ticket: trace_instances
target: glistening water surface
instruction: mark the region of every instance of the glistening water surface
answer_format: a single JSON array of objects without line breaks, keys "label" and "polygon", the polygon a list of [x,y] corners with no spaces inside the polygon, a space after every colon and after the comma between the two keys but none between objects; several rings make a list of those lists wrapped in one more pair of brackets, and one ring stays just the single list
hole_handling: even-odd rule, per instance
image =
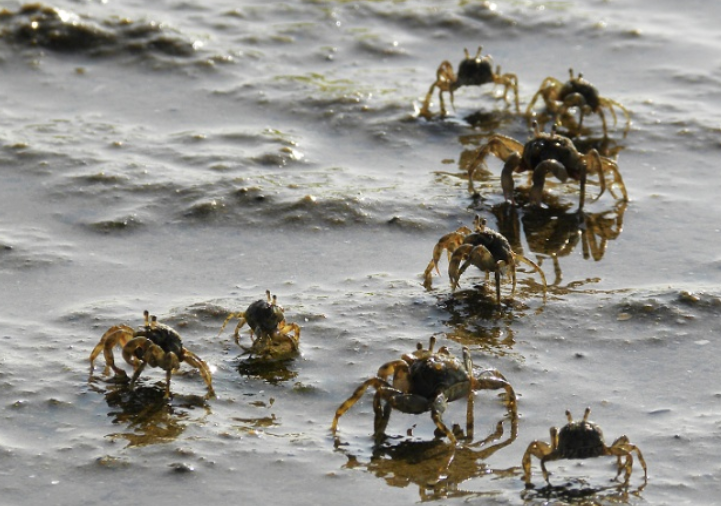
[{"label": "glistening water surface", "polygon": [[[406,504],[418,502],[505,504],[715,504],[720,481],[721,391],[718,386],[721,297],[718,178],[721,65],[717,6],[705,2],[573,1],[427,2],[423,1],[175,2],[60,1],[50,4],[0,3],[0,62],[3,72],[0,147],[0,297],[0,492],[3,504],[99,504],[107,500],[159,505],[237,501],[303,504]],[[501,160],[491,157],[472,198],[463,175],[475,149],[497,133],[525,142],[530,134],[526,118],[505,105],[492,85],[459,88],[447,118],[422,119],[417,112],[444,59],[456,69],[466,47],[473,56],[478,45],[506,72],[517,74],[522,112],[547,76],[565,81],[571,67],[632,113],[627,136],[622,113],[602,143],[600,118],[588,116],[581,140],[614,158],[629,193],[627,204],[591,185],[582,220],[575,214],[579,185],[547,183],[545,208],[508,208],[501,193]],[[329,429],[336,407],[381,366],[433,337],[457,355],[467,345],[477,366],[501,370],[518,393],[518,424],[513,424],[497,391],[479,391],[475,398],[475,444],[436,441],[430,415],[392,414],[385,443],[375,447],[370,393],[341,418],[335,439]],[[184,345],[210,364],[217,398],[206,400],[202,377],[185,364],[172,381],[173,399],[163,400],[164,372],[147,367],[133,392],[102,377],[103,357],[90,380],[88,356],[106,329],[119,323],[140,326],[145,308],[182,333]],[[516,252],[540,264],[550,285],[546,302],[532,273],[520,272],[516,301],[497,309],[477,270],[463,274],[461,290],[451,294],[444,258],[430,290],[423,288],[423,272],[440,236],[472,222],[476,213],[509,238]],[[636,460],[628,490],[613,488],[614,458],[549,462],[553,489],[525,491],[520,461],[528,445],[566,422],[566,408],[578,419],[589,405],[609,444],[623,433],[642,450],[649,469],[646,488]],[[289,320],[301,326],[301,356],[264,368],[248,362],[227,331],[217,336],[226,316],[265,296],[266,288],[277,294]],[[465,405],[451,402],[443,419],[463,425]],[[533,460],[533,482],[542,485],[538,460]],[[528,179],[518,176],[520,204]]]}]

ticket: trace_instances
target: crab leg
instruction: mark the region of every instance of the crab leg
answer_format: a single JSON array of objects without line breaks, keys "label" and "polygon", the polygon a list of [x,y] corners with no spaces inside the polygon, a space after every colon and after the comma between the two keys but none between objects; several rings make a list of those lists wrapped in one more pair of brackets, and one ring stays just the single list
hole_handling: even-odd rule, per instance
[{"label": "crab leg", "polygon": [[477,155],[475,159],[470,165],[468,169],[469,187],[469,192],[476,193],[473,184],[474,174],[479,166],[485,166],[485,159],[488,154],[492,154],[506,163],[513,153],[521,153],[523,150],[523,144],[512,138],[497,134],[492,136],[486,144],[477,150]]},{"label": "crab leg", "polygon": [[216,396],[212,384],[212,378],[210,369],[205,361],[201,359],[186,348],[184,350],[184,356],[183,360],[198,370],[206,384],[208,389],[207,397],[212,398]]},{"label": "crab leg", "polygon": [[[524,473],[523,479],[527,487],[531,485],[531,457],[534,456],[541,461],[553,451],[547,443],[540,441],[533,441],[526,450],[522,459],[522,465]],[[548,479],[544,468],[544,479]]]},{"label": "crab leg", "polygon": [[[647,468],[645,460],[639,448],[630,442],[627,436],[621,436],[609,447],[608,452],[609,455],[616,455],[618,458],[617,463],[618,471],[616,476],[616,480],[620,475],[623,469],[626,471],[624,484],[628,486],[633,460],[631,452],[635,452],[644,471],[644,486],[647,482]],[[621,464],[621,456],[627,456],[627,458],[624,465]]]},{"label": "crab leg", "polygon": [[103,374],[108,375],[111,369],[119,376],[126,377],[125,371],[116,366],[114,361],[113,348],[117,345],[123,348],[134,336],[134,330],[130,327],[126,325],[120,325],[112,327],[104,333],[100,340],[91,353],[89,358],[90,364],[90,369],[91,375],[94,368],[94,361],[102,350],[106,363]]},{"label": "crab leg", "polygon": [[333,433],[337,432],[337,429],[339,418],[355,404],[362,396],[369,387],[373,387],[378,391],[382,388],[390,388],[388,382],[383,379],[376,377],[372,377],[359,386],[347,400],[342,403],[336,411],[331,427]]}]

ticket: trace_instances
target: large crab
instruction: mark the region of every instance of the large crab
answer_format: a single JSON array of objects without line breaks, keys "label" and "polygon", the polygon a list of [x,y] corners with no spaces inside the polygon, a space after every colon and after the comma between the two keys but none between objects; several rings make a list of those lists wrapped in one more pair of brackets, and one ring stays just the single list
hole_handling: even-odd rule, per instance
[{"label": "large crab", "polygon": [[639,448],[630,442],[627,436],[623,435],[614,441],[611,446],[606,446],[602,431],[596,424],[588,420],[591,408],[586,408],[583,419],[579,421],[574,421],[569,410],[565,412],[569,423],[559,430],[555,427],[550,428],[551,444],[539,441],[532,442],[528,447],[522,459],[522,465],[524,472],[524,480],[528,488],[532,487],[531,478],[531,456],[540,459],[544,479],[550,484],[548,471],[545,466],[546,462],[562,459],[584,459],[605,456],[617,456],[617,473],[615,480],[625,471],[623,486],[628,486],[632,470],[633,460],[632,452],[635,452],[644,471],[644,486],[647,482],[647,470],[645,461]]},{"label": "large crab", "polygon": [[[234,331],[235,342],[248,353],[265,358],[272,358],[276,359],[297,353],[299,348],[300,334],[300,328],[296,323],[286,323],[283,307],[277,304],[277,296],[271,296],[271,292],[266,290],[266,300],[261,299],[251,303],[245,311],[230,314],[223,323],[218,336],[222,333],[229,321],[234,318],[240,319]],[[241,346],[239,339],[239,330],[247,323],[250,328],[251,347]]]},{"label": "large crab", "polygon": [[430,105],[433,92],[438,87],[438,93],[441,116],[447,116],[443,95],[444,91],[449,93],[451,103],[453,107],[454,91],[463,86],[478,86],[490,83],[504,86],[503,99],[508,102],[508,92],[512,89],[515,99],[516,111],[520,113],[518,93],[518,80],[515,74],[501,74],[501,69],[498,65],[494,72],[492,59],[490,55],[482,57],[480,52],[483,48],[479,47],[475,56],[471,58],[467,49],[464,49],[465,59],[459,63],[457,76],[448,60],[442,62],[436,72],[436,80],[431,86],[426,96],[419,114],[427,119],[434,115],[430,112]]},{"label": "large crab", "polygon": [[505,199],[515,205],[513,174],[532,171],[532,185],[529,196],[530,205],[541,205],[546,175],[550,173],[563,182],[570,178],[580,183],[579,211],[583,209],[585,198],[585,188],[588,173],[597,174],[600,191],[597,200],[605,191],[607,186],[605,178],[606,173],[613,174],[613,182],[608,186],[612,196],[616,196],[612,187],[618,184],[624,201],[628,200],[626,189],[616,163],[611,159],[601,156],[596,149],[592,149],[585,155],[578,152],[571,139],[556,133],[555,125],[550,133],[540,132],[537,122],[533,122],[534,135],[525,145],[512,138],[497,134],[490,137],[487,143],[477,149],[475,159],[468,167],[469,191],[475,194],[474,175],[479,166],[485,166],[485,159],[488,154],[493,154],[504,162],[501,177],[501,183]]},{"label": "large crab", "polygon": [[615,125],[618,121],[614,107],[618,107],[623,113],[626,119],[626,126],[624,132],[624,138],[630,127],[630,115],[627,109],[618,102],[601,96],[595,86],[585,79],[580,72],[576,77],[572,68],[570,68],[570,80],[564,83],[553,77],[546,77],[529,104],[525,114],[531,119],[533,108],[538,98],[542,98],[545,103],[547,111],[562,123],[570,108],[577,107],[579,111],[579,118],[577,124],[577,129],[580,133],[583,124],[584,116],[588,114],[597,114],[602,122],[604,137],[607,137],[607,126],[603,108],[608,109],[611,113]]},{"label": "large crab", "polygon": [[147,309],[144,313],[144,325],[136,329],[124,324],[113,326],[105,332],[89,357],[91,375],[94,367],[94,362],[98,355],[103,352],[106,364],[103,374],[108,375],[112,368],[116,378],[122,381],[128,381],[127,373],[115,364],[113,350],[116,345],[121,347],[124,360],[134,368],[134,373],[129,383],[132,388],[146,366],[157,367],[166,371],[166,397],[170,397],[170,382],[172,373],[184,362],[198,370],[206,384],[208,389],[207,397],[215,397],[210,369],[204,361],[183,346],[181,338],[177,331],[166,325],[158,323],[155,316],[150,317]]},{"label": "large crab", "polygon": [[463,347],[463,361],[452,355],[447,348],[443,347],[434,352],[435,338],[431,337],[428,349],[424,349],[419,342],[416,351],[381,366],[375,376],[363,382],[337,410],[331,428],[334,434],[337,430],[339,418],[355,404],[370,386],[376,390],[373,400],[375,417],[374,424],[374,435],[377,441],[382,438],[388,423],[392,409],[411,414],[421,414],[429,411],[439,434],[443,434],[453,443],[457,442],[456,435],[443,422],[442,417],[448,402],[463,398],[467,398],[467,427],[466,438],[473,439],[473,400],[475,391],[487,389],[505,389],[512,416],[516,418],[516,399],[514,389],[498,370],[484,370],[479,373],[475,372],[468,348]]},{"label": "large crab", "polygon": [[443,251],[447,250],[449,262],[448,272],[452,290],[459,287],[460,276],[472,265],[485,272],[487,277],[493,272],[495,278],[496,298],[497,305],[501,305],[501,278],[504,273],[509,273],[512,281],[512,288],[511,299],[515,295],[516,283],[516,269],[517,263],[522,262],[534,269],[542,279],[545,297],[546,282],[544,273],[536,263],[522,256],[514,253],[507,239],[501,234],[486,227],[486,220],[476,215],[474,222],[474,232],[466,227],[461,227],[454,232],[444,235],[434,247],[433,256],[424,273],[424,285],[430,289],[433,270],[440,274],[438,266]]}]

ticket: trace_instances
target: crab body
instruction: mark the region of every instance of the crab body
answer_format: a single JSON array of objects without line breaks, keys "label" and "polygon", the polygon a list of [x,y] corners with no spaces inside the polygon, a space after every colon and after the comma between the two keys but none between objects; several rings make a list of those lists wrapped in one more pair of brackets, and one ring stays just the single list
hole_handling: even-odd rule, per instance
[{"label": "crab body", "polygon": [[211,373],[207,364],[193,353],[183,346],[181,338],[177,331],[166,325],[160,324],[154,316],[150,319],[148,311],[144,311],[144,318],[145,322],[143,326],[135,329],[126,325],[114,326],[104,333],[100,340],[91,353],[90,358],[90,370],[92,375],[95,360],[102,351],[107,363],[103,374],[108,375],[111,369],[120,381],[128,381],[127,373],[121,368],[115,365],[113,350],[116,346],[121,347],[124,360],[133,367],[134,372],[129,385],[133,387],[143,370],[148,365],[166,370],[166,397],[170,397],[170,382],[172,373],[184,362],[198,370],[206,383],[208,390],[207,397],[214,397]]},{"label": "crab body", "polygon": [[480,58],[480,50],[476,58],[470,58],[466,54],[466,58],[460,62],[458,66],[457,79],[451,87],[454,90],[464,86],[479,86],[493,82],[494,74],[492,66],[492,59],[488,56]]},{"label": "crab body", "polygon": [[434,115],[430,112],[430,104],[434,90],[438,87],[438,93],[441,117],[446,116],[447,112],[444,103],[443,93],[449,93],[452,107],[454,99],[454,92],[462,86],[479,86],[491,83],[504,86],[503,100],[508,101],[508,92],[512,90],[515,98],[515,111],[520,112],[518,93],[518,80],[515,74],[501,74],[500,65],[493,70],[493,59],[489,56],[481,56],[481,46],[475,56],[471,57],[466,49],[464,49],[465,57],[458,66],[457,76],[450,62],[444,60],[438,68],[436,74],[436,80],[429,89],[424,100],[420,115],[426,118],[430,118]]},{"label": "crab body", "polygon": [[586,420],[580,421],[571,421],[559,430],[556,449],[560,458],[567,459],[582,459],[598,457],[604,455],[605,449],[605,442],[601,428],[594,423]]},{"label": "crab body", "polygon": [[578,132],[582,128],[584,117],[589,114],[597,114],[602,122],[604,137],[607,137],[607,126],[604,112],[605,108],[612,114],[614,124],[618,123],[615,108],[620,108],[627,120],[624,135],[626,135],[630,126],[630,115],[627,109],[618,102],[601,96],[596,87],[584,78],[582,74],[574,75],[573,69],[569,69],[570,79],[564,83],[553,77],[546,77],[529,104],[526,113],[530,119],[533,115],[533,108],[538,98],[542,98],[548,111],[562,122],[571,108],[577,107],[579,111],[579,118],[577,124]]},{"label": "crab body", "polygon": [[283,308],[276,304],[272,304],[271,301],[261,299],[251,303],[244,313],[245,320],[249,327],[256,335],[260,335],[274,332],[280,323],[285,320]]},{"label": "crab body", "polygon": [[496,304],[501,305],[501,297],[500,288],[502,275],[509,274],[513,285],[511,296],[513,298],[516,286],[516,265],[521,262],[533,268],[542,278],[545,298],[546,286],[545,275],[538,265],[522,256],[514,253],[508,240],[501,234],[486,227],[486,220],[477,216],[474,220],[474,232],[465,227],[460,228],[455,232],[443,236],[434,248],[433,256],[424,273],[424,286],[430,290],[433,270],[439,273],[438,265],[444,249],[448,251],[449,263],[448,271],[452,290],[458,288],[461,275],[472,265],[489,275],[494,273],[496,293]]},{"label": "crab body", "polygon": [[585,459],[606,456],[615,456],[617,460],[617,471],[616,480],[625,471],[623,486],[628,486],[632,470],[633,460],[633,453],[635,453],[644,471],[644,486],[647,481],[647,467],[640,449],[629,441],[625,435],[618,438],[610,446],[606,445],[601,427],[588,420],[591,408],[586,408],[583,419],[579,421],[574,421],[569,410],[565,412],[569,422],[559,430],[553,426],[550,430],[551,439],[550,444],[538,441],[532,442],[528,447],[522,459],[522,465],[524,472],[524,480],[528,488],[532,487],[531,478],[531,456],[540,459],[542,472],[545,480],[550,484],[548,471],[545,466],[546,462],[562,459]]},{"label": "crab body", "polygon": [[[611,173],[613,177],[613,185],[617,185],[621,191],[621,196],[624,201],[628,199],[626,189],[616,163],[611,159],[600,156],[597,150],[592,149],[586,154],[579,153],[570,138],[555,133],[555,128],[549,133],[539,131],[538,125],[534,122],[534,136],[524,144],[512,138],[501,135],[492,135],[486,144],[478,148],[475,160],[470,165],[468,171],[469,191],[475,194],[474,175],[479,166],[485,166],[485,159],[490,153],[504,161],[501,177],[501,183],[505,199],[515,205],[513,174],[532,171],[532,185],[529,195],[530,205],[541,205],[546,176],[552,174],[563,183],[569,178],[580,183],[579,211],[584,208],[587,173],[597,174],[600,190],[597,200],[606,190],[606,173]],[[615,197],[615,193],[609,186],[609,190]]]},{"label": "crab body", "polygon": [[[248,353],[267,359],[282,359],[299,352],[300,328],[296,323],[286,323],[283,306],[278,305],[276,296],[271,296],[270,291],[266,290],[266,300],[258,300],[250,304],[245,311],[237,313],[231,313],[224,322],[218,335],[220,335],[230,320],[237,317],[239,321],[234,332],[234,341]],[[240,344],[240,329],[247,323],[250,328],[251,347],[245,347]]]},{"label": "crab body", "polygon": [[505,389],[512,415],[516,416],[515,393],[509,382],[497,370],[485,370],[477,374],[474,370],[469,350],[464,347],[462,361],[455,357],[444,346],[434,353],[435,338],[431,337],[428,350],[419,343],[415,352],[403,355],[401,359],[386,363],[379,368],[377,375],[363,382],[347,400],[342,403],[336,412],[331,428],[334,434],[337,430],[339,418],[355,404],[370,386],[376,389],[373,402],[375,416],[374,425],[374,434],[377,441],[383,437],[392,409],[409,414],[419,414],[430,412],[437,429],[437,433],[445,436],[454,444],[457,436],[443,423],[442,416],[448,403],[465,397],[468,401],[467,416],[467,437],[472,440],[473,430],[473,396],[475,391],[485,389]]}]

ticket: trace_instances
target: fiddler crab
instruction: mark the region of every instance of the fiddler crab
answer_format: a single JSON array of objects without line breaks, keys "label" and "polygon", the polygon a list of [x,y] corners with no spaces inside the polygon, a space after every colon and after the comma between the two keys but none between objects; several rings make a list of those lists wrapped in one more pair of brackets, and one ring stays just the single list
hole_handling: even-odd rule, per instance
[{"label": "fiddler crab", "polygon": [[433,270],[440,274],[438,266],[443,250],[447,251],[449,263],[448,272],[452,290],[458,289],[461,276],[471,264],[486,273],[487,279],[490,273],[494,273],[496,289],[496,304],[501,305],[501,278],[503,274],[510,273],[512,284],[511,299],[515,295],[516,285],[516,269],[517,263],[522,262],[534,269],[542,279],[544,290],[544,299],[546,291],[546,281],[544,273],[537,264],[519,254],[514,253],[507,239],[501,234],[486,227],[486,220],[477,215],[474,220],[474,227],[473,231],[464,226],[440,238],[433,251],[433,256],[424,273],[424,287],[431,288]]},{"label": "fiddler crab", "polygon": [[374,436],[377,442],[382,439],[389,420],[392,409],[409,414],[420,414],[430,411],[432,419],[437,427],[437,434],[445,435],[453,445],[458,441],[453,431],[446,426],[442,419],[448,403],[463,398],[467,398],[467,437],[472,439],[473,429],[473,400],[475,391],[489,389],[505,389],[512,416],[516,417],[516,397],[513,388],[499,371],[491,369],[475,373],[468,347],[464,347],[462,361],[452,355],[445,346],[434,352],[435,338],[431,337],[428,349],[424,349],[420,342],[415,352],[402,355],[401,359],[389,362],[381,366],[376,375],[362,383],[347,400],[342,403],[335,413],[331,429],[336,434],[339,418],[355,404],[370,386],[377,390],[372,401],[375,415],[374,426]]},{"label": "fiddler crab", "polygon": [[584,459],[605,456],[617,456],[617,470],[616,480],[625,471],[624,486],[628,486],[632,470],[633,460],[632,452],[635,452],[644,471],[644,487],[647,482],[647,470],[645,461],[639,448],[635,445],[630,443],[628,437],[624,435],[615,440],[611,446],[606,446],[602,431],[596,424],[588,420],[591,408],[586,408],[583,419],[579,421],[574,421],[569,410],[565,412],[569,423],[559,430],[555,427],[550,428],[551,444],[538,441],[532,442],[528,447],[522,459],[522,465],[524,472],[524,479],[527,488],[531,488],[531,456],[540,459],[544,479],[550,484],[548,471],[545,466],[546,462],[562,459]]},{"label": "fiddler crab", "polygon": [[127,381],[127,372],[115,365],[113,349],[116,345],[121,347],[124,360],[134,368],[134,373],[130,381],[131,389],[146,366],[157,367],[166,371],[166,387],[165,396],[170,397],[170,383],[172,373],[178,369],[183,361],[198,370],[206,384],[208,389],[207,397],[215,397],[210,370],[207,363],[183,346],[181,338],[177,331],[166,325],[158,323],[156,316],[150,317],[147,309],[144,313],[144,325],[136,329],[124,324],[113,326],[105,332],[89,356],[91,375],[94,367],[94,362],[98,355],[103,352],[106,364],[103,374],[108,375],[112,369],[119,380]]},{"label": "fiddler crab", "polygon": [[568,70],[571,78],[565,84],[553,77],[547,77],[542,83],[539,89],[533,97],[526,111],[527,117],[531,118],[533,108],[538,98],[542,98],[545,103],[547,110],[561,121],[570,108],[577,107],[579,111],[578,130],[582,128],[584,116],[588,114],[597,114],[602,122],[604,137],[607,137],[607,125],[603,109],[610,111],[616,126],[617,117],[614,107],[620,108],[626,119],[626,126],[624,132],[624,138],[630,127],[630,113],[624,106],[615,101],[601,96],[595,86],[585,79],[580,72],[576,77],[572,68]]},{"label": "fiddler crab", "polygon": [[[285,322],[284,308],[277,303],[277,296],[271,296],[271,292],[266,290],[266,300],[261,299],[251,303],[245,311],[230,314],[223,323],[218,336],[222,333],[229,321],[234,318],[240,319],[234,331],[234,337],[236,344],[250,354],[266,358],[281,358],[298,353],[300,338],[300,327],[294,323]],[[251,347],[247,347],[240,344],[239,330],[247,323],[250,328]]]},{"label": "fiddler crab", "polygon": [[529,195],[530,204],[536,206],[541,204],[546,175],[550,173],[564,183],[568,178],[580,182],[579,212],[584,208],[587,173],[597,174],[600,192],[595,200],[601,197],[607,188],[605,173],[613,174],[613,182],[608,186],[612,196],[617,197],[612,188],[616,184],[620,189],[623,200],[628,201],[626,189],[615,161],[600,155],[596,149],[592,149],[585,155],[578,152],[570,138],[557,134],[555,124],[550,133],[540,132],[537,122],[533,122],[534,135],[525,145],[515,139],[499,134],[492,135],[486,144],[477,149],[475,159],[468,167],[469,191],[475,194],[474,175],[479,166],[485,166],[485,159],[489,153],[501,159],[504,163],[501,175],[501,183],[505,199],[515,205],[513,174],[532,171],[532,185]]},{"label": "fiddler crab", "polygon": [[433,92],[437,87],[440,106],[440,114],[443,118],[447,114],[443,97],[444,92],[449,93],[451,103],[453,107],[454,91],[463,86],[478,86],[490,83],[504,86],[504,92],[502,98],[508,103],[508,93],[511,89],[515,97],[515,103],[516,111],[520,113],[518,93],[518,80],[516,75],[511,73],[501,74],[500,65],[493,69],[493,61],[490,55],[481,57],[482,47],[479,47],[475,56],[471,58],[467,49],[464,49],[465,59],[459,63],[457,76],[449,60],[443,61],[438,68],[436,74],[436,80],[431,86],[426,96],[419,114],[426,118],[430,118],[434,115],[430,111],[430,104]]}]

